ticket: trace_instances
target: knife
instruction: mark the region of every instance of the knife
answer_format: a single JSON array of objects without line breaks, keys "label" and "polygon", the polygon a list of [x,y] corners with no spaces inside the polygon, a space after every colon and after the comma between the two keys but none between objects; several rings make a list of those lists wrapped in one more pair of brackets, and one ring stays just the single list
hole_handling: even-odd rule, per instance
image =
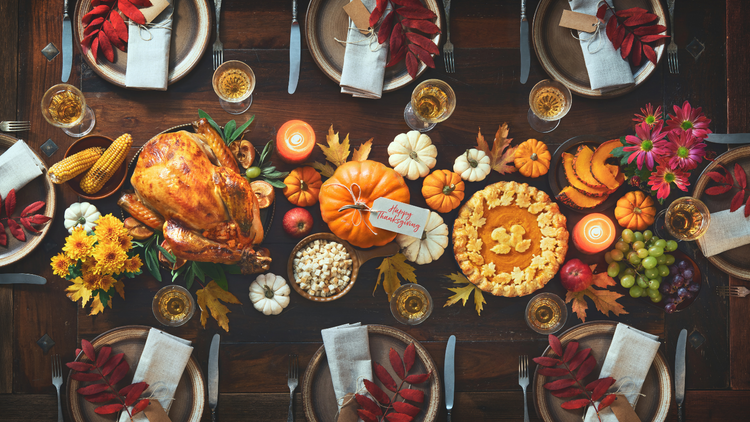
[{"label": "knife", "polygon": [[520,36],[520,46],[521,66],[520,83],[523,84],[527,83],[530,67],[530,58],[529,35],[529,22],[528,22],[525,14],[526,8],[526,0],[521,0],[521,13]]},{"label": "knife", "polygon": [[683,422],[683,408],[685,393],[685,385],[686,367],[685,360],[687,329],[682,329],[679,336],[677,344],[675,362],[675,398],[677,403],[678,417],[678,422]]},{"label": "knife", "polygon": [[72,65],[72,26],[70,18],[68,14],[68,0],[64,0],[64,11],[62,29],[62,74],[61,78],[62,82],[67,82],[70,76]]},{"label": "knife", "polygon": [[444,371],[445,387],[445,398],[447,413],[447,422],[451,422],[451,412],[453,407],[455,384],[455,369],[454,365],[455,349],[456,338],[455,335],[451,335],[448,342],[445,355]]},{"label": "knife", "polygon": [[296,90],[298,83],[300,69],[301,53],[300,28],[297,19],[297,0],[293,0],[292,3],[293,19],[291,27],[290,42],[290,61],[288,91],[289,94],[293,94]]},{"label": "knife", "polygon": [[710,133],[706,139],[708,141],[713,143],[728,144],[741,144],[750,143],[750,134],[746,133],[724,134]]},{"label": "knife", "polygon": [[46,284],[47,280],[40,276],[32,274],[20,273],[12,273],[8,274],[0,274],[0,284],[37,284],[41,285]]},{"label": "knife", "polygon": [[218,366],[219,352],[220,336],[219,334],[215,334],[211,343],[208,364],[208,398],[212,421],[216,422],[216,413],[215,413],[218,402],[218,383],[219,373]]}]

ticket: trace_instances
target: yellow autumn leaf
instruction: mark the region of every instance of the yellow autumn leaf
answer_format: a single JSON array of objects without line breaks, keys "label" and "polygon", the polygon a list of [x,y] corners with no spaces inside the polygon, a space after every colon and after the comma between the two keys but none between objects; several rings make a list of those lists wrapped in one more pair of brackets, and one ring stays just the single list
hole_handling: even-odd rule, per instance
[{"label": "yellow autumn leaf", "polygon": [[400,276],[406,281],[414,283],[418,283],[414,271],[414,267],[406,263],[406,258],[401,252],[393,256],[385,258],[381,264],[377,267],[380,271],[376,280],[376,284],[373,293],[375,292],[382,279],[385,292],[389,302],[393,293],[401,284]]},{"label": "yellow autumn leaf", "polygon": [[209,311],[212,317],[217,320],[219,326],[228,332],[228,320],[227,313],[231,312],[221,301],[233,304],[241,304],[241,302],[231,293],[222,289],[216,282],[212,280],[202,289],[196,291],[197,302],[201,310],[201,324],[205,329]]},{"label": "yellow autumn leaf", "polygon": [[[597,309],[607,317],[611,311],[614,316],[628,313],[622,305],[616,301],[624,295],[605,289],[597,289],[590,285],[587,289],[579,292],[567,292],[565,302],[568,303],[572,301],[572,310],[584,323],[586,318],[586,311],[588,308],[585,298],[588,297],[593,301]],[[604,276],[599,278],[605,280]]]},{"label": "yellow autumn leaf", "polygon": [[69,299],[74,302],[79,301],[77,300],[82,299],[81,305],[83,309],[91,298],[92,294],[91,290],[88,289],[83,286],[83,281],[81,277],[78,277],[71,282],[74,283],[66,288],[66,294]]},{"label": "yellow autumn leaf", "polygon": [[359,149],[355,149],[352,157],[352,161],[364,161],[368,159],[370,153],[372,148],[373,137],[366,142],[361,145]]},{"label": "yellow autumn leaf", "polygon": [[100,299],[98,295],[93,299],[91,306],[91,311],[89,315],[90,316],[96,315],[104,311],[104,306]]},{"label": "yellow autumn leaf", "polygon": [[491,149],[483,136],[480,128],[477,138],[477,149],[481,150],[489,156],[491,168],[501,174],[509,174],[518,170],[513,164],[515,157],[515,152],[518,147],[509,147],[513,138],[507,138],[509,131],[508,123],[503,123],[496,133]]},{"label": "yellow autumn leaf", "polygon": [[468,280],[463,274],[458,273],[454,273],[446,276],[444,276],[454,281],[454,284],[467,284],[463,287],[447,288],[456,294],[450,296],[448,300],[443,307],[452,306],[460,300],[464,301],[461,306],[465,306],[472,292],[474,292],[474,303],[477,314],[481,316],[481,311],[483,310],[483,306],[486,302],[483,296],[483,292],[475,285]]},{"label": "yellow autumn leaf", "polygon": [[320,173],[324,177],[328,177],[328,178],[332,177],[335,171],[333,167],[328,163],[324,163],[314,162],[306,164],[312,167]]},{"label": "yellow autumn leaf", "polygon": [[350,153],[350,143],[348,133],[343,142],[339,142],[339,136],[338,132],[334,133],[333,126],[332,124],[325,139],[328,146],[318,142],[318,145],[322,150],[327,160],[331,162],[336,167],[337,167],[345,163]]},{"label": "yellow autumn leaf", "polygon": [[123,300],[125,299],[124,292],[125,284],[120,280],[114,284],[114,286],[117,292]]}]

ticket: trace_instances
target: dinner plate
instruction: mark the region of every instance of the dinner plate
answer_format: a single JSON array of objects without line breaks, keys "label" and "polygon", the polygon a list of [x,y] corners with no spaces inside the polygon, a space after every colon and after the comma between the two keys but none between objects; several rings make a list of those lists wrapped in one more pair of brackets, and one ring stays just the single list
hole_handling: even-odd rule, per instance
[{"label": "dinner plate", "polygon": [[[704,193],[709,184],[713,186],[715,185],[707,175],[711,171],[717,170],[720,164],[733,175],[734,164],[739,163],[747,173],[750,169],[750,146],[743,146],[728,151],[719,156],[705,168],[699,177],[692,196],[705,203],[711,213],[729,209],[733,197],[739,190],[737,186],[733,187],[729,192],[721,195],[712,196]],[[724,272],[731,275],[744,280],[750,280],[750,261],[748,257],[750,253],[750,244],[738,247],[707,258],[711,262]]]},{"label": "dinner plate", "polygon": [[[635,410],[641,421],[646,422],[663,422],[666,418],[669,409],[672,393],[672,384],[668,364],[662,353],[658,351],[644,381],[641,391],[642,395],[637,402]],[[598,375],[600,371],[613,337],[617,323],[612,321],[594,321],[575,326],[558,337],[563,344],[569,341],[579,341],[579,349],[592,348],[591,354],[597,359],[597,367],[592,373]],[[583,410],[564,410],[559,405],[572,398],[559,399],[551,395],[549,391],[543,388],[544,383],[550,382],[552,378],[538,374],[539,365],[535,368],[533,384],[535,404],[538,416],[547,422],[581,422]],[[548,346],[542,356],[548,356],[552,354],[551,350]],[[584,381],[591,382],[594,378],[590,375]]]},{"label": "dinner plate", "polygon": [[[405,349],[409,343],[414,343],[418,358],[409,374],[424,373],[431,370],[432,375],[428,381],[419,385],[413,385],[409,388],[425,391],[425,401],[420,407],[421,411],[413,420],[417,422],[432,422],[436,420],[440,408],[441,396],[441,384],[438,370],[429,354],[414,338],[402,331],[392,327],[380,325],[368,325],[370,355],[373,361],[379,363],[388,369],[394,379],[398,379],[390,367],[388,355],[390,348],[394,349],[402,356]],[[308,422],[335,422],[338,409],[324,346],[321,346],[312,358],[305,372],[302,385],[303,406]],[[379,381],[374,381],[380,386],[392,397],[393,393],[385,389]]]},{"label": "dinner plate", "polygon": [[[195,357],[191,356],[176,388],[173,401],[168,413],[172,422],[199,422],[202,416],[205,398],[204,379],[199,365]],[[130,369],[124,380],[117,384],[117,388],[121,388],[127,385],[132,379],[141,356],[151,326],[124,326],[107,331],[94,339],[92,344],[96,350],[105,345],[112,347],[112,355],[119,353],[124,353],[124,360],[128,362]],[[71,379],[69,370],[67,382],[67,399],[69,414],[73,421],[81,422],[117,421],[113,415],[99,415],[94,412],[95,408],[105,403],[91,403],[85,400],[83,396],[76,393],[77,389],[87,384]],[[77,356],[76,361],[91,362],[81,353]]]},{"label": "dinner plate", "polygon": [[[212,19],[207,0],[177,0],[173,18],[172,35],[170,43],[169,71],[168,82],[172,84],[187,75],[198,63],[207,49],[211,34],[211,23]],[[114,47],[115,61],[111,63],[101,56],[98,63],[95,61],[91,50],[82,55],[87,65],[93,69],[102,78],[115,85],[125,87],[125,76],[127,61],[127,54]],[[83,16],[91,10],[92,0],[82,0],[77,3],[74,14],[75,34],[76,42],[79,46],[84,36],[84,27],[81,20]]]},{"label": "dinner plate", "polygon": [[[311,0],[308,9],[305,20],[305,31],[308,46],[315,62],[326,75],[336,83],[340,83],[345,51],[345,44],[336,40],[346,41],[349,22],[349,18],[343,8],[350,0]],[[400,63],[385,69],[383,92],[390,92],[404,87],[414,80],[408,73],[403,59]],[[435,24],[442,29],[442,18],[437,0],[422,0],[427,8],[434,12],[437,16]],[[426,65],[420,61],[417,78],[427,69]],[[434,43],[439,45],[440,35],[439,33],[432,37]]]},{"label": "dinner plate", "polygon": [[[31,181],[17,192],[17,206],[13,216],[19,216],[23,208],[36,201],[45,201],[46,205],[43,214],[50,218],[54,217],[56,207],[55,192],[54,186],[48,177],[46,166],[43,174]],[[54,219],[37,227],[41,234],[33,234],[24,229],[26,237],[26,242],[19,241],[11,235],[7,224],[2,225],[8,240],[7,247],[0,246],[0,267],[6,266],[23,258],[33,251],[42,241],[54,223]],[[0,156],[8,149],[19,140],[9,135],[0,133]],[[3,197],[2,215],[7,216]],[[45,163],[33,149],[32,150],[40,162]]]},{"label": "dinner plate", "polygon": [[[534,17],[532,29],[532,37],[536,54],[544,70],[554,79],[559,81],[565,85],[573,92],[584,97],[597,98],[611,98],[620,96],[632,91],[647,80],[655,72],[656,66],[645,58],[643,63],[637,68],[631,66],[635,81],[634,85],[603,93],[599,90],[591,90],[580,42],[572,37],[571,30],[558,26],[564,9],[571,10],[567,0],[541,0],[538,5]],[[623,10],[633,7],[641,7],[659,16],[657,24],[666,26],[666,18],[659,0],[614,0],[615,10]],[[665,46],[663,41],[654,47],[658,63],[661,59]],[[610,42],[603,31],[604,42]]]}]

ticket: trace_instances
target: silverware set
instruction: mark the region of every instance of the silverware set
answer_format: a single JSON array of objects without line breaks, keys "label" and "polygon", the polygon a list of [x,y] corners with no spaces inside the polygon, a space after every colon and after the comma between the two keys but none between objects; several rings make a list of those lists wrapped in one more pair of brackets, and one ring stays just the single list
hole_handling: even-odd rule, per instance
[{"label": "silverware set", "polygon": [[527,405],[526,390],[529,384],[529,360],[527,355],[520,355],[519,358],[519,385],[523,389],[524,401],[524,422],[529,422],[528,407]]},{"label": "silverware set", "polygon": [[750,293],[750,289],[743,286],[719,286],[715,290],[717,295],[724,297],[746,297]]},{"label": "silverware set", "polygon": [[216,22],[216,39],[212,47],[213,51],[213,69],[216,70],[224,61],[223,54],[224,50],[222,42],[220,40],[220,15],[222,0],[214,0],[215,4]]},{"label": "silverware set", "polygon": [[294,355],[290,355],[290,364],[287,375],[288,379],[288,386],[290,390],[290,398],[288,416],[288,422],[294,422],[294,410],[293,406],[294,392],[298,385],[299,381],[299,373],[298,358],[296,354],[292,354]]},{"label": "silverware set", "polygon": [[62,367],[61,360],[59,355],[56,354],[52,356],[52,383],[55,387],[57,391],[58,411],[58,422],[63,422],[63,418],[62,414],[60,396],[60,388],[63,382],[62,371]]},{"label": "silverware set", "polygon": [[667,59],[670,73],[675,74],[679,74],[678,51],[677,45],[674,40],[674,6],[675,0],[668,0],[668,10],[670,18],[671,40],[667,48]]},{"label": "silverware set", "polygon": [[30,121],[2,121],[0,124],[0,131],[7,132],[15,132],[28,131],[30,128]]},{"label": "silverware set", "polygon": [[446,73],[455,73],[455,66],[453,53],[454,51],[454,47],[450,40],[450,8],[451,0],[443,0],[444,7],[445,11],[446,23],[446,41],[443,47],[443,58],[445,65]]}]

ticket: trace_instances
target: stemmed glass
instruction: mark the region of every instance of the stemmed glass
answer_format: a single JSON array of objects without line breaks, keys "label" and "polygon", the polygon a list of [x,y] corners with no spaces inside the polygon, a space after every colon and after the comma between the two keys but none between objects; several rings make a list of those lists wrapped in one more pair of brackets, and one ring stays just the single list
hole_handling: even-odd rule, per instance
[{"label": "stemmed glass", "polygon": [[212,78],[212,85],[222,107],[227,113],[238,115],[247,111],[250,107],[252,103],[252,96],[256,83],[256,79],[253,71],[247,64],[241,61],[234,60],[225,62],[216,69]]},{"label": "stemmed glass", "polygon": [[437,124],[447,119],[455,111],[456,99],[454,91],[448,84],[441,80],[435,79],[423,80],[414,90],[411,97],[411,101],[406,107],[404,113],[405,120],[408,126],[414,130],[422,132],[426,132],[433,129]]},{"label": "stemmed glass", "polygon": [[710,222],[710,213],[706,205],[701,201],[695,198],[689,197],[680,197],[671,203],[667,209],[663,210],[656,216],[654,225],[655,231],[660,238],[668,238],[670,235],[678,241],[693,241],[699,239],[706,231]]},{"label": "stemmed glass", "polygon": [[529,95],[529,102],[530,108],[527,114],[528,121],[532,128],[538,132],[543,133],[547,133],[552,131],[558,127],[560,121],[570,110],[572,103],[572,95],[569,89],[561,83],[553,80],[546,79],[539,82],[533,87]]},{"label": "stemmed glass", "polygon": [[77,88],[68,84],[58,84],[48,89],[44,95],[41,102],[41,110],[43,115],[48,122],[54,126],[62,128],[63,132],[69,136],[78,138],[87,135],[95,126],[96,120],[94,111],[86,105],[85,99],[81,91]]}]

